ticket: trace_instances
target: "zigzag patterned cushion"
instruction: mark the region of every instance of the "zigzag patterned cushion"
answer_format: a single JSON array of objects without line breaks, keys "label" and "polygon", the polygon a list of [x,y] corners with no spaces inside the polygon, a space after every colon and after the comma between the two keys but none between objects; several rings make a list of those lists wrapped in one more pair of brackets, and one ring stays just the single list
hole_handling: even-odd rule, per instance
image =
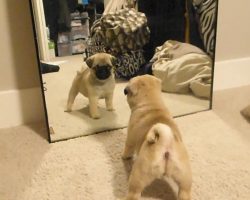
[{"label": "zigzag patterned cushion", "polygon": [[116,78],[120,78],[129,79],[137,75],[141,68],[146,62],[143,54],[143,50],[139,49],[139,50],[124,52],[126,53],[117,53],[112,50],[112,49],[108,48],[103,44],[98,36],[93,35],[89,42],[89,44],[86,50],[86,56],[88,57],[97,53],[105,52],[113,55],[117,58],[115,64],[115,74]]},{"label": "zigzag patterned cushion", "polygon": [[217,0],[193,0],[193,3],[195,7],[199,20],[199,24],[201,36],[205,48],[207,53],[213,58],[214,54],[215,44],[215,37],[216,17],[216,12]]}]

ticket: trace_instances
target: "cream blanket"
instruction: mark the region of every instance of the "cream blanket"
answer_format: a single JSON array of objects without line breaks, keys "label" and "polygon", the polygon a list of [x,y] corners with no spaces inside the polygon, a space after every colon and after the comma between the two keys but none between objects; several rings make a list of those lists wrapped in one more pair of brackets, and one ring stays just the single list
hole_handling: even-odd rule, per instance
[{"label": "cream blanket", "polygon": [[192,45],[185,43],[177,42],[179,41],[167,40],[163,45],[156,48],[156,52],[151,61],[153,63],[152,70],[154,75],[162,80],[162,90],[166,92],[179,93],[187,93],[192,92],[196,97],[210,98],[210,94],[212,73],[212,61],[208,55],[198,48]]}]

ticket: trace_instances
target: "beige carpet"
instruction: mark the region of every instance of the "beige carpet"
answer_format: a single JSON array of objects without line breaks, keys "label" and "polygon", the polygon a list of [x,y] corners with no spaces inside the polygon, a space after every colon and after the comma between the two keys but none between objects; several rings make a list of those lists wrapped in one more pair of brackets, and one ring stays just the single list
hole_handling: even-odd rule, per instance
[{"label": "beige carpet", "polygon": [[[127,190],[127,174],[131,165],[122,162],[120,158],[126,134],[126,129],[102,133],[56,143],[50,144],[44,139],[45,129],[42,124],[28,126],[22,126],[14,128],[0,130],[0,199],[9,200],[113,200],[124,195]],[[214,104],[214,110],[199,113],[175,119],[181,130],[190,155],[193,172],[193,200],[250,200],[250,124],[238,112],[250,102],[250,86],[241,88],[215,93]],[[168,185],[161,181],[156,181],[143,192],[142,200],[176,200],[174,192]]]},{"label": "beige carpet", "polygon": [[[82,55],[58,58],[53,61],[67,61],[67,62],[60,64],[60,71],[56,73],[43,74],[43,80],[47,89],[45,93],[48,116],[50,126],[54,129],[55,134],[51,134],[51,140],[55,141],[79,136],[92,134],[98,132],[126,127],[129,119],[130,111],[126,100],[126,96],[122,93],[127,83],[123,81],[116,84],[114,95],[114,100],[115,112],[110,112],[106,111],[104,99],[100,101],[101,119],[96,120],[89,118],[88,107],[88,99],[79,94],[76,99],[75,103],[73,106],[73,112],[69,113],[64,112],[70,87],[77,70],[80,69],[82,62]],[[174,116],[178,116],[189,113],[205,110],[209,108],[209,101],[207,100],[197,98],[192,95],[183,95],[164,93],[163,94],[164,99],[170,110]]]}]

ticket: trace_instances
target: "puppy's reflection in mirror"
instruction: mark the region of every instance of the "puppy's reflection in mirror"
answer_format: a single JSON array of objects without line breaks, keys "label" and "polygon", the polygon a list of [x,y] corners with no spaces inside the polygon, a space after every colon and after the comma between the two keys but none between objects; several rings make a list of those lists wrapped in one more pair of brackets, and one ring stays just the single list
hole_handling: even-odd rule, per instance
[{"label": "puppy's reflection in mirror", "polygon": [[87,66],[83,66],[81,70],[77,72],[77,74],[74,79],[69,93],[66,112],[72,112],[72,106],[76,97],[79,92],[83,95],[89,99],[89,113],[92,118],[97,119],[101,117],[100,112],[98,108],[98,100],[105,98],[106,108],[109,111],[114,111],[113,102],[113,95],[115,87],[114,69],[113,64],[115,59],[112,55],[105,53],[99,53],[89,57],[86,61]]}]

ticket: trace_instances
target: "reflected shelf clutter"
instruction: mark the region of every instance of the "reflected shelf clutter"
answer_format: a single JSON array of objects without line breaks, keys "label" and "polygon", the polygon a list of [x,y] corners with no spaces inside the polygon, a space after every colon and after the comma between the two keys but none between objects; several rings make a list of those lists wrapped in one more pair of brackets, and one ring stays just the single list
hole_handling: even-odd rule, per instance
[{"label": "reflected shelf clutter", "polygon": [[[165,103],[174,117],[185,115],[211,109],[212,103],[213,70],[215,55],[217,16],[217,0],[172,0],[168,1],[162,0],[157,1],[147,0],[63,0],[57,1],[43,0],[40,9],[44,10],[43,23],[38,19],[39,11],[36,1],[31,0],[38,45],[39,65],[42,84],[46,83],[46,91],[43,91],[45,102],[50,141],[54,142],[86,135],[127,127],[130,114],[130,110],[124,93],[124,89],[131,78],[145,74],[149,74],[161,80],[162,86],[162,95]],[[43,57],[40,41],[46,41],[48,57]],[[48,30],[44,40],[39,40],[41,29]]]}]

